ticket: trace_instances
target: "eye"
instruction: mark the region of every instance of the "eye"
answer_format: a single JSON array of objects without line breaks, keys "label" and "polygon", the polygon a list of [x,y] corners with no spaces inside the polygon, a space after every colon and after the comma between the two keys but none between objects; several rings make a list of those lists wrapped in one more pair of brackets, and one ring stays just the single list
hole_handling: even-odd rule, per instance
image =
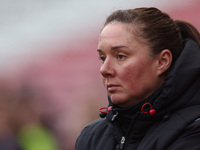
[{"label": "eye", "polygon": [[117,59],[122,60],[126,58],[126,56],[121,54],[118,54],[117,57]]},{"label": "eye", "polygon": [[106,58],[104,55],[99,55],[99,60],[100,58],[101,62],[104,62]]}]

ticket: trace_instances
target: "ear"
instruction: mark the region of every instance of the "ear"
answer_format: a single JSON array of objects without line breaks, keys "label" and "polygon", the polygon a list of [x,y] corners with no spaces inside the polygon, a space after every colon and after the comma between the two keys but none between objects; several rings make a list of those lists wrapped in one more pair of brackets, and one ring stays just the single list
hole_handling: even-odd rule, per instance
[{"label": "ear", "polygon": [[164,72],[168,70],[172,62],[172,55],[170,51],[171,50],[165,49],[159,54],[158,59],[158,71],[157,69],[158,76],[162,75]]}]

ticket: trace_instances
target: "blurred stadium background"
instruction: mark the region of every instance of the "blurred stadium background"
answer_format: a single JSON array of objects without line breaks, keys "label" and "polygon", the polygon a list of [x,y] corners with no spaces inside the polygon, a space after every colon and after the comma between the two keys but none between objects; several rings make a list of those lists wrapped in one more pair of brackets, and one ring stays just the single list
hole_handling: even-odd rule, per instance
[{"label": "blurred stadium background", "polygon": [[[96,50],[98,41],[98,36],[102,27],[106,17],[115,10],[140,7],[147,7],[154,6],[168,13],[173,18],[187,21],[193,24],[200,31],[200,22],[199,18],[200,10],[200,0],[128,0],[124,1],[120,0],[103,0],[99,1],[85,0],[55,0],[0,0],[0,147],[5,147],[4,150],[16,150],[17,145],[24,150],[73,150],[76,139],[83,127],[88,123],[98,117],[98,108],[107,105],[107,97],[101,82],[99,71],[100,64]],[[27,131],[27,127],[32,126],[42,127],[42,132],[34,132],[39,130]],[[31,144],[39,146],[37,147],[31,146]],[[7,146],[4,141],[7,141]]]}]

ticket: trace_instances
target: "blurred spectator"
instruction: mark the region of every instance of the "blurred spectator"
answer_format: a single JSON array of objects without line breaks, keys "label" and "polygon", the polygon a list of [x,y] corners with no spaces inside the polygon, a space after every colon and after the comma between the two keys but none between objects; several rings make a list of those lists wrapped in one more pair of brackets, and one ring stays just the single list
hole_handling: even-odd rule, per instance
[{"label": "blurred spectator", "polygon": [[4,85],[6,84],[1,84],[0,91],[0,112],[1,110],[0,117],[0,150],[55,150],[59,150],[55,139],[51,131],[48,127],[43,121],[43,117],[35,102],[37,102],[31,92],[27,90],[29,88],[24,88],[16,87],[11,84],[13,86]]},{"label": "blurred spectator", "polygon": [[10,114],[8,113],[10,113],[8,107],[8,101],[7,103],[6,98],[4,94],[6,94],[3,92],[5,92],[1,87],[0,90],[0,150],[21,150],[21,149],[16,138],[11,130],[11,128],[9,126],[9,118]]}]

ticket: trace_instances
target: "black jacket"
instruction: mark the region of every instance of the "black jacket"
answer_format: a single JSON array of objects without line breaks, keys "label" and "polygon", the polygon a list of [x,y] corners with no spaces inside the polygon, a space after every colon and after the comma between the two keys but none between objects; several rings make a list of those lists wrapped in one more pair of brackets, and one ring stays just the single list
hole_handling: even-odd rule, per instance
[{"label": "black jacket", "polygon": [[[75,148],[77,150],[121,150],[119,149],[129,150],[200,150],[200,49],[197,43],[188,38],[184,42],[184,47],[182,53],[176,61],[169,73],[164,84],[156,92],[139,104],[131,108],[126,109],[122,109],[114,105],[110,102],[106,117],[95,120],[84,128],[77,140]],[[156,112],[154,116],[149,113],[152,110]]]}]

